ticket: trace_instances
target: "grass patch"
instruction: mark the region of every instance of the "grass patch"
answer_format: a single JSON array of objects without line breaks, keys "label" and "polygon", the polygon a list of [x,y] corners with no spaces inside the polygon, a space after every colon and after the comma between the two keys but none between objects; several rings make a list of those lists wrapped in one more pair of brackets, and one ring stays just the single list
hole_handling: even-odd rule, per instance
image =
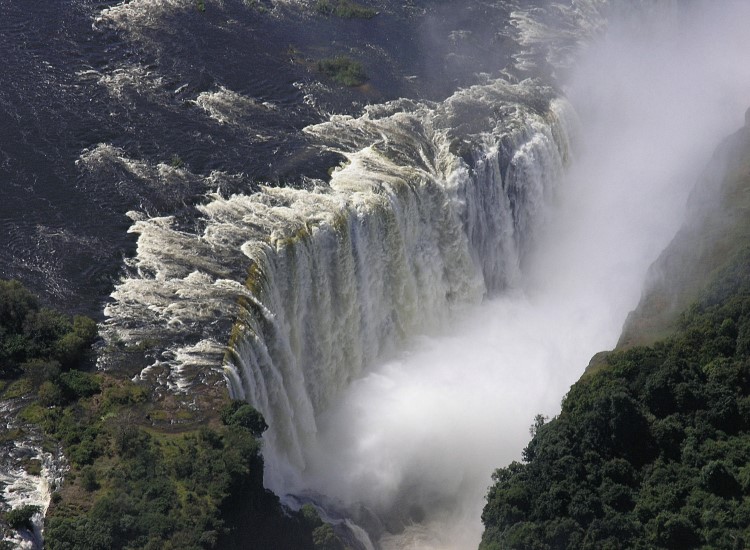
[{"label": "grass patch", "polygon": [[2,396],[3,399],[12,399],[21,397],[27,395],[33,390],[33,386],[31,380],[27,378],[21,378],[10,383]]},{"label": "grass patch", "polygon": [[339,56],[335,58],[325,59],[318,62],[318,70],[325,75],[337,82],[346,86],[354,87],[362,85],[368,79],[364,71],[361,63],[345,56]]},{"label": "grass patch", "polygon": [[0,444],[5,443],[10,441],[14,441],[26,434],[22,429],[18,428],[14,428],[6,431],[0,432]]},{"label": "grass patch", "polygon": [[42,462],[38,459],[31,459],[27,458],[22,461],[22,466],[26,473],[30,475],[36,476],[40,476],[42,472]]},{"label": "grass patch", "polygon": [[28,422],[30,424],[35,424],[40,425],[44,420],[44,414],[45,408],[37,402],[35,402],[23,408],[18,414],[18,418],[24,422]]},{"label": "grass patch", "polygon": [[351,0],[317,0],[315,7],[315,12],[328,16],[332,15],[344,19],[369,19],[377,15],[377,11],[357,3]]},{"label": "grass patch", "polygon": [[157,422],[163,422],[178,421],[185,422],[193,420],[195,416],[190,410],[180,409],[170,411],[168,410],[158,409],[156,410],[152,410],[149,414],[150,420]]}]

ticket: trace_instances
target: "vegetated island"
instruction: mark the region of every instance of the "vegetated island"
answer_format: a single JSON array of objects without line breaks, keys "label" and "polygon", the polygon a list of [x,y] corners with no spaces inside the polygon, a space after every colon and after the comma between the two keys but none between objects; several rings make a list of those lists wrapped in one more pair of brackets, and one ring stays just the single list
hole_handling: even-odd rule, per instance
[{"label": "vegetated island", "polygon": [[346,56],[337,56],[337,57],[320,60],[317,65],[319,71],[336,82],[345,86],[354,87],[364,84],[368,79],[361,63]]},{"label": "vegetated island", "polygon": [[688,221],[652,268],[653,279],[636,311],[631,315],[616,350],[596,356],[584,375],[567,393],[559,416],[548,422],[539,415],[532,427],[533,438],[523,453],[523,463],[516,462],[495,472],[482,517],[485,527],[481,550],[508,549],[742,549],[750,545],[750,259],[750,123],[718,149],[705,184],[694,191]]},{"label": "vegetated island", "polygon": [[328,16],[332,15],[344,19],[372,19],[378,12],[373,9],[360,4],[351,0],[317,0],[315,4],[315,11],[320,14]]}]

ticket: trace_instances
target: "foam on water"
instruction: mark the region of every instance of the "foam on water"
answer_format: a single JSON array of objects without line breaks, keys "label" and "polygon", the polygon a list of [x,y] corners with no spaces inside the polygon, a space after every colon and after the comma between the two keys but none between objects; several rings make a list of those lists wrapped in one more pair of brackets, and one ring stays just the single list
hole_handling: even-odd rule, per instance
[{"label": "foam on water", "polygon": [[[221,86],[217,91],[201,92],[193,102],[211,118],[220,123],[239,127],[247,134],[252,133],[253,117],[261,116],[274,109],[273,105],[259,102],[254,99],[233,91]],[[269,140],[270,136],[255,133],[255,137],[259,140]]]},{"label": "foam on water", "polygon": [[166,15],[177,12],[197,9],[194,0],[131,0],[103,9],[94,21],[94,26],[98,28],[109,25],[126,30],[133,33],[139,33],[146,29],[160,29],[162,18]]},{"label": "foam on water", "polygon": [[154,71],[140,65],[132,64],[123,64],[104,74],[91,71],[80,73],[80,77],[84,79],[91,78],[92,73],[98,76],[98,84],[102,86],[107,90],[111,97],[125,103],[132,103],[136,97],[150,96],[154,97],[163,94],[164,78]]}]

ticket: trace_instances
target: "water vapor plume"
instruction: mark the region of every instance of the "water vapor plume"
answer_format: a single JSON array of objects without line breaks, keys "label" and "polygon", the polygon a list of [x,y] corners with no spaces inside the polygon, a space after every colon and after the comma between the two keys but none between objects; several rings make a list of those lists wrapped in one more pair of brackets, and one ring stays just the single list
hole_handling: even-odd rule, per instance
[{"label": "water vapor plume", "polygon": [[565,89],[581,120],[578,153],[527,261],[521,287],[467,311],[441,332],[423,336],[398,358],[384,363],[354,383],[319,420],[319,437],[307,470],[287,485],[289,493],[315,495],[351,513],[386,548],[476,548],[481,534],[480,513],[492,469],[520,458],[534,414],[556,415],[561,398],[595,352],[614,347],[628,311],[636,305],[648,267],[673,236],[682,219],[686,198],[720,139],[741,126],[750,100],[750,37],[742,24],[750,19],[750,2],[685,2],[624,2],[605,34],[578,63]]}]

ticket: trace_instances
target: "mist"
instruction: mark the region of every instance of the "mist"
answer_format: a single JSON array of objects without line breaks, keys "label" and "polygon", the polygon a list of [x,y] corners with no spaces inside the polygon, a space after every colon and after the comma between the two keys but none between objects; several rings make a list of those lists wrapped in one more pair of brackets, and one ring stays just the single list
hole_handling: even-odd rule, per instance
[{"label": "mist", "polygon": [[397,357],[379,365],[349,387],[336,404],[320,417],[317,448],[309,449],[310,463],[300,479],[289,481],[289,492],[324,496],[330,505],[346,510],[376,535],[382,548],[476,548],[482,534],[481,513],[492,470],[521,458],[535,414],[556,415],[565,392],[580,376],[594,353],[614,347],[628,312],[637,304],[647,269],[676,232],[682,220],[687,197],[720,141],[743,125],[744,112],[750,104],[750,37],[744,27],[750,16],[750,2],[657,2],[640,17],[624,16],[611,24],[607,34],[584,53],[564,88],[581,121],[574,160],[524,262],[522,286],[456,315],[453,325],[438,333],[423,335]]}]

